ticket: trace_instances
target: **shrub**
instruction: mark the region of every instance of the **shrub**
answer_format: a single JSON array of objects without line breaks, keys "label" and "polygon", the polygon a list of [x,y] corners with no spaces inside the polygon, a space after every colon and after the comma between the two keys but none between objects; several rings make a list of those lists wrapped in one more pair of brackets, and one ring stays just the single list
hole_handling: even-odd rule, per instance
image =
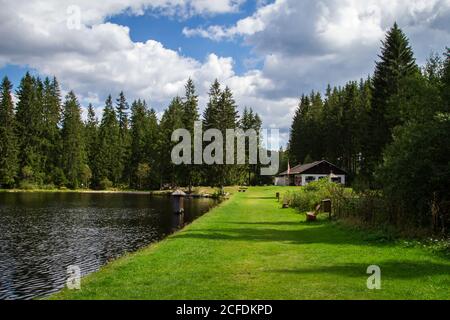
[{"label": "shrub", "polygon": [[26,190],[34,190],[39,189],[39,186],[37,184],[27,181],[21,181],[19,185],[19,189]]},{"label": "shrub", "polygon": [[99,186],[101,190],[107,190],[112,188],[113,187],[113,183],[107,178],[105,178],[100,181]]},{"label": "shrub", "polygon": [[314,210],[316,206],[322,202],[322,200],[331,198],[332,196],[333,190],[341,190],[345,191],[342,186],[331,182],[327,179],[324,179],[311,183],[306,186],[295,192],[291,192],[286,195],[289,202],[291,206],[298,209],[303,212]]}]

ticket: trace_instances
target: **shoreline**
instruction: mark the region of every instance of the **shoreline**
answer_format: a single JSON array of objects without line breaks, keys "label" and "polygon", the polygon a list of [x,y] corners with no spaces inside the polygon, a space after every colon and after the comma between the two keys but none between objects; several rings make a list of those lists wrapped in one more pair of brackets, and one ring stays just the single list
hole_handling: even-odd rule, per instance
[{"label": "shoreline", "polygon": [[[161,196],[170,196],[176,190],[151,190],[147,191],[129,190],[102,190],[80,189],[73,190],[69,189],[29,189],[31,190],[23,189],[0,189],[0,194],[3,193],[62,193],[85,194],[111,194],[138,195]],[[214,195],[214,189],[207,187],[200,187],[201,191],[200,193],[187,194],[185,198],[219,198]],[[225,187],[228,196],[222,197],[226,199],[231,195],[235,193],[238,187]]]}]

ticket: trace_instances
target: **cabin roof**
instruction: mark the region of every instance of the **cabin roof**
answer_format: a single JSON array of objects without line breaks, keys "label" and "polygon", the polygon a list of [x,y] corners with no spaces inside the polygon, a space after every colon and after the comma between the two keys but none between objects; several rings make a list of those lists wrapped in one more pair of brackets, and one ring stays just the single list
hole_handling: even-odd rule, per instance
[{"label": "cabin roof", "polygon": [[[316,172],[315,171],[314,169],[317,168],[327,166],[325,167],[329,168],[329,173],[340,174],[346,175],[346,172],[340,168],[333,164],[325,160],[320,160],[322,161],[317,161],[312,163],[300,165],[298,165],[292,168],[291,169],[289,174],[292,175],[307,174],[305,173],[314,174],[324,174],[323,169],[325,168],[322,168]],[[289,175],[287,170],[279,174],[279,176],[285,176]]]}]

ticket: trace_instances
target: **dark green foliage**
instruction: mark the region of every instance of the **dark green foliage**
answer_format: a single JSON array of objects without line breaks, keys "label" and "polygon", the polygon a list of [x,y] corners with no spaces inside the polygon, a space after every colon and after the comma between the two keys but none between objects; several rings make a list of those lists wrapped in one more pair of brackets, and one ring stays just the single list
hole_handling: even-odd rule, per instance
[{"label": "dark green foliage", "polygon": [[14,130],[15,132],[14,104],[13,104],[11,91],[12,89],[12,84],[6,76],[1,83],[0,110],[0,186],[10,187],[14,186],[16,177],[17,177],[19,167],[17,161],[18,151],[17,140]]},{"label": "dark green foliage", "polygon": [[[262,128],[262,122],[258,114],[254,112],[252,108],[245,107],[239,125],[239,126],[245,133],[249,130],[254,130],[258,135],[258,139],[257,143],[260,147],[260,140],[259,135]],[[246,153],[246,164],[242,168],[244,175],[246,170],[248,175],[247,180],[247,185],[256,185],[260,183],[259,174],[260,166],[257,164],[249,164],[249,152],[250,142],[247,138],[245,151]]]},{"label": "dark green foliage", "polygon": [[402,123],[401,112],[395,97],[401,92],[402,86],[402,81],[406,78],[413,75],[419,71],[413,53],[406,36],[399,27],[395,23],[388,33],[381,49],[380,61],[377,62],[373,78],[373,83],[372,106],[370,113],[370,122],[368,128],[372,134],[366,142],[369,147],[367,148],[368,154],[366,155],[369,167],[373,170],[381,161],[381,155],[384,148],[391,140],[393,128]]},{"label": "dark green foliage", "polygon": [[171,184],[173,186],[179,186],[182,182],[181,175],[182,177],[182,168],[173,164],[171,160],[171,152],[173,148],[177,143],[170,140],[173,132],[178,129],[183,128],[183,102],[180,97],[176,97],[172,101],[168,108],[164,113],[161,120],[159,133],[160,133],[159,143],[160,161],[160,173],[163,178],[164,182]]},{"label": "dark green foliage", "polygon": [[[219,130],[224,138],[224,144],[225,146],[226,129],[238,129],[239,119],[237,108],[231,90],[227,87],[222,91],[217,78],[210,89],[209,96],[209,101],[203,117],[203,130],[205,131],[213,128]],[[240,182],[239,168],[233,165],[217,164],[213,166],[205,166],[204,171],[205,177],[211,186],[221,186],[233,184]],[[225,163],[225,150],[223,162]],[[209,143],[204,144],[208,145]]]},{"label": "dark green foliage", "polygon": [[383,166],[379,171],[380,177],[384,183],[385,194],[404,208],[410,219],[424,226],[431,225],[433,212],[431,205],[433,201],[441,210],[442,217],[448,219],[450,205],[450,146],[448,139],[450,132],[450,114],[437,114],[434,119],[427,122],[412,122],[395,130],[394,141],[387,149]]},{"label": "dark green foliage", "polygon": [[[198,101],[198,97],[195,90],[195,86],[192,80],[190,78],[185,86],[185,95],[183,103],[183,113],[182,118],[183,124],[183,128],[189,131],[191,135],[191,140],[192,150],[194,145],[194,126],[195,122],[199,120]],[[194,153],[192,152],[191,157],[191,164],[182,165],[183,169],[183,183],[188,186],[191,192],[193,184],[199,183],[201,178],[201,172],[195,169],[194,158]]]},{"label": "dark green foliage", "polygon": [[98,120],[95,114],[95,111],[92,105],[93,104],[89,104],[87,111],[87,120],[85,124],[85,131],[84,129],[85,137],[84,135],[87,160],[87,164],[91,169],[95,167],[95,162],[96,158],[95,157],[97,152],[98,144],[98,132],[99,130],[98,125]]},{"label": "dark green foliage", "polygon": [[[421,70],[417,66],[407,38],[396,24],[388,33],[373,77],[359,83],[349,82],[343,87],[327,88],[324,102],[314,92],[308,96],[303,95],[293,120],[289,149],[291,165],[308,162],[324,158],[340,166],[348,172],[354,188],[365,192],[349,197],[346,212],[357,212],[362,220],[401,226],[428,227],[432,225],[435,231],[447,232],[450,224],[450,200],[448,196],[450,188],[450,152],[448,141],[449,130],[450,52],[448,48],[443,59],[434,54]],[[367,189],[378,189],[373,194]]]},{"label": "dark green foliage", "polygon": [[95,185],[97,185],[106,178],[114,184],[119,183],[122,176],[122,166],[121,164],[122,160],[120,156],[122,150],[120,144],[120,129],[118,120],[113,105],[111,95],[106,100],[101,123],[99,129],[97,154],[96,154],[95,159],[93,180]]},{"label": "dark green foliage", "polygon": [[90,169],[87,167],[86,162],[85,149],[83,135],[83,123],[81,119],[81,109],[75,94],[71,91],[66,97],[63,109],[63,121],[61,133],[62,141],[62,167],[66,180],[67,185],[71,188],[86,187],[85,183],[89,182],[91,174],[89,173]]},{"label": "dark green foliage", "polygon": [[129,107],[127,101],[123,92],[121,92],[118,97],[116,103],[116,112],[118,120],[119,128],[119,139],[120,153],[117,155],[120,159],[120,164],[121,178],[121,182],[126,185],[129,185],[132,173],[128,165],[129,165],[131,153],[131,138],[130,134],[129,125],[128,113]]},{"label": "dark green foliage", "polygon": [[61,163],[61,157],[62,145],[59,126],[61,119],[61,108],[60,89],[56,78],[51,79],[47,78],[44,80],[43,103],[42,102],[43,110],[43,126],[42,141],[44,169],[45,174],[44,181],[48,184],[53,184],[57,179],[54,175],[55,169],[59,167]]},{"label": "dark green foliage", "polygon": [[444,109],[446,112],[450,112],[450,48],[447,48],[445,55],[446,58],[443,66],[442,75],[442,79],[440,85],[441,93],[443,104]]},{"label": "dark green foliage", "polygon": [[370,79],[365,81],[347,83],[343,88],[332,88],[328,86],[324,101],[319,94],[312,92],[310,96],[303,95],[293,120],[289,145],[289,160],[292,166],[302,163],[309,163],[317,160],[326,159],[345,169],[353,177],[363,170],[365,163],[362,156],[364,147],[363,140],[367,133],[368,112],[370,108]]},{"label": "dark green foliage", "polygon": [[[153,109],[149,110],[148,109],[145,101],[137,100],[132,103],[131,110],[131,127],[130,131],[131,139],[131,147],[130,162],[129,166],[131,174],[131,186],[139,189],[159,186],[158,159],[158,138],[159,134],[158,129],[158,125],[155,111]],[[143,169],[146,166],[151,174],[151,176],[143,178]]]},{"label": "dark green foliage", "polygon": [[19,140],[19,154],[20,178],[29,182],[39,184],[43,182],[44,171],[43,158],[44,160],[43,149],[43,143],[42,138],[44,123],[42,116],[43,112],[42,96],[43,86],[40,80],[33,77],[28,72],[22,80],[16,94],[18,99],[16,110],[16,119],[17,129],[16,133]]}]

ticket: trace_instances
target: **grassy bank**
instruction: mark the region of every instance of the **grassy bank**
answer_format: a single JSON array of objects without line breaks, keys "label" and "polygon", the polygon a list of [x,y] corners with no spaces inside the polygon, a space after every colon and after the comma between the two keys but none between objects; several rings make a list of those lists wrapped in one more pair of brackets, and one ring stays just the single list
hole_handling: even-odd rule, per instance
[{"label": "grassy bank", "polygon": [[[157,244],[111,263],[98,272],[83,279],[81,291],[64,291],[51,298],[56,299],[448,299],[450,260],[436,255],[425,249],[405,246],[397,243],[382,243],[370,240],[363,233],[340,227],[325,221],[309,224],[294,209],[281,209],[281,205],[274,199],[275,192],[285,192],[286,188],[267,187],[263,188],[250,188],[247,193],[236,193],[227,201],[182,231]],[[369,291],[366,286],[367,275],[366,270],[369,265],[380,265],[382,274],[382,290]]]}]

